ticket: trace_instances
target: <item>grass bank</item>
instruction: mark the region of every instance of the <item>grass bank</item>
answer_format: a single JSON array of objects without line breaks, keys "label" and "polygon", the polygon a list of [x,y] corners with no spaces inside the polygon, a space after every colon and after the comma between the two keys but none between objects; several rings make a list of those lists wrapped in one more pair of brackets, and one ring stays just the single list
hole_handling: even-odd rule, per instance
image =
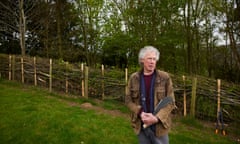
[{"label": "grass bank", "polygon": [[[49,144],[47,143],[56,144],[135,144],[137,143],[135,134],[134,134],[130,125],[129,119],[120,115],[116,115],[107,112],[114,110],[116,110],[126,114],[128,111],[125,106],[116,102],[109,101],[103,102],[96,102],[95,100],[78,98],[65,97],[57,94],[49,93],[48,91],[34,87],[25,86],[21,84],[4,80],[0,80],[0,143],[3,144]],[[186,118],[174,118],[174,126],[170,134],[170,143],[179,144],[198,144],[202,143],[207,144],[213,144],[218,143],[227,144],[231,144],[234,142],[227,137],[214,134],[211,129],[203,126],[197,120]],[[107,109],[108,111],[99,112],[97,109],[85,109],[79,106],[86,102],[90,103],[94,106],[99,107],[99,110]]]}]

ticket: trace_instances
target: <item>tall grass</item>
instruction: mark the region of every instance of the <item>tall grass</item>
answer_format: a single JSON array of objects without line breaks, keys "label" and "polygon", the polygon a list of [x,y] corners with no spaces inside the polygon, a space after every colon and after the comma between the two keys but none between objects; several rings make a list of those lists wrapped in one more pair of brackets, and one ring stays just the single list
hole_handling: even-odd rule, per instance
[{"label": "tall grass", "polygon": [[[80,108],[78,104],[80,104],[87,101],[95,105],[101,106],[107,109],[116,109],[126,113],[128,112],[124,105],[110,101],[99,103],[97,103],[91,99],[71,98],[64,97],[60,95],[50,93],[44,90],[38,88],[26,86],[16,83],[3,80],[0,80],[0,143],[3,144],[60,144],[136,144],[137,142],[136,136],[133,132],[128,118],[119,116],[113,116],[107,113],[100,113],[94,110]],[[197,121],[179,118],[174,120],[174,126],[170,134],[170,143],[179,144],[196,143],[224,143],[229,144],[234,142],[225,137],[214,134],[204,127],[199,125]],[[78,105],[71,105],[74,101]]]}]

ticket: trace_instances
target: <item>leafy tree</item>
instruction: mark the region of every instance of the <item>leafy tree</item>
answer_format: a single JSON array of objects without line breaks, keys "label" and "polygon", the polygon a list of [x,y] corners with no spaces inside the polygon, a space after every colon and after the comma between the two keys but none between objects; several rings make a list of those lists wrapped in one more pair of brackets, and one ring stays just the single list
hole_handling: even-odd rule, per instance
[{"label": "leafy tree", "polygon": [[79,19],[77,23],[78,27],[77,29],[79,34],[76,38],[78,42],[78,46],[81,47],[82,53],[84,55],[87,65],[95,65],[97,62],[97,57],[100,52],[100,48],[102,44],[101,39],[101,32],[100,34],[101,29],[101,25],[103,25],[104,21],[100,21],[103,16],[102,11],[103,2],[102,0],[98,1],[88,0],[77,0],[75,4],[75,10],[78,15],[79,15]]},{"label": "leafy tree", "polygon": [[[128,67],[130,57],[131,53],[131,51],[130,49],[134,44],[135,43],[133,38],[132,38],[128,35],[122,33],[120,34],[116,34],[111,37],[105,39],[105,41],[103,47],[102,63],[108,65],[112,66],[116,66],[120,68],[124,68]],[[135,61],[137,60],[136,58]]]}]

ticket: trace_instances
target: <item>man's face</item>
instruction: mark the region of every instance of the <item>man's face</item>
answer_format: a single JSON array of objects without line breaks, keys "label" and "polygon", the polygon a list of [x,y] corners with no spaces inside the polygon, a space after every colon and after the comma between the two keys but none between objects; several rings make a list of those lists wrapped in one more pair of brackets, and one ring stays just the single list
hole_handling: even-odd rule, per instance
[{"label": "man's face", "polygon": [[156,57],[156,53],[154,52],[148,52],[144,55],[146,56],[140,61],[143,63],[144,72],[146,73],[150,73],[154,71],[156,67],[157,58]]}]

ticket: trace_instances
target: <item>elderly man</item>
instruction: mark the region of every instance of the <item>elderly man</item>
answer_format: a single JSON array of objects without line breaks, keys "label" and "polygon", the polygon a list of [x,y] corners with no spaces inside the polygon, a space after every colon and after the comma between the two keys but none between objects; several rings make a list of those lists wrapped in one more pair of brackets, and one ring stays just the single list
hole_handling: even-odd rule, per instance
[{"label": "elderly man", "polygon": [[[169,144],[169,139],[168,134],[171,124],[171,111],[175,108],[175,104],[174,93],[171,79],[167,73],[156,69],[156,64],[159,59],[160,52],[154,47],[152,46],[146,46],[140,50],[139,55],[139,62],[141,66],[141,70],[132,74],[129,79],[127,93],[125,99],[126,104],[131,111],[131,118],[132,126],[134,130],[138,137],[139,144]],[[156,111],[156,108],[160,106],[161,108]]]}]

